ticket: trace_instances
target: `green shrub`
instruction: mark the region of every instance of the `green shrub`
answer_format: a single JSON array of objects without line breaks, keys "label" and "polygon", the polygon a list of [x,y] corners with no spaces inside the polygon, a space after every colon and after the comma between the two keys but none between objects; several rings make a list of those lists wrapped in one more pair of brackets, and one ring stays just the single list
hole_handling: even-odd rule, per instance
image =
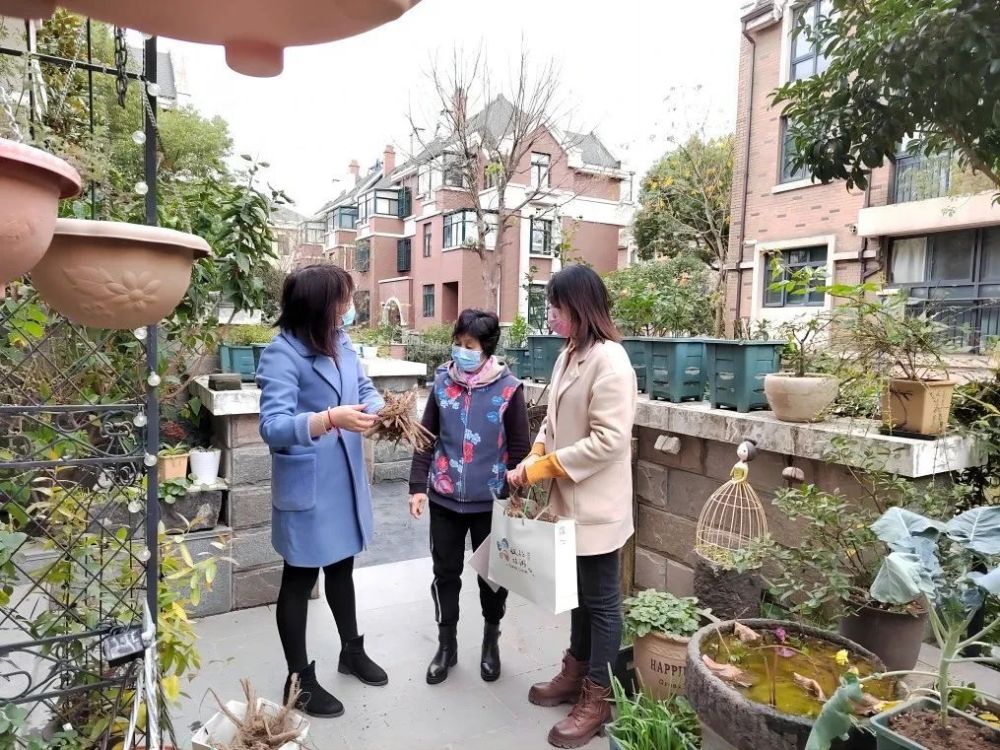
[{"label": "green shrub", "polygon": [[713,328],[713,312],[712,293],[709,288],[708,267],[698,259],[688,256],[679,256],[668,260],[643,262],[606,274],[605,279],[612,299],[614,319],[623,335],[632,336],[699,335],[711,332]]},{"label": "green shrub", "polygon": [[615,721],[608,727],[608,731],[622,750],[696,750],[701,747],[700,726],[697,716],[686,699],[680,696],[673,696],[664,701],[659,701],[640,691],[633,699],[628,696],[617,678],[612,678],[612,689],[615,705]]},{"label": "green shrub", "polygon": [[277,332],[276,328],[270,326],[254,324],[256,325],[238,325],[229,327],[223,339],[225,343],[231,346],[249,346],[255,344],[269,344]]},{"label": "green shrub", "polygon": [[673,635],[681,637],[690,637],[700,628],[702,619],[707,615],[707,611],[699,608],[697,599],[693,597],[679,598],[667,592],[648,589],[626,599],[623,603],[625,634],[630,639],[647,635],[652,632]]},{"label": "green shrub", "polygon": [[450,347],[452,343],[454,326],[453,324],[435,324],[422,330],[419,335],[421,340],[428,344],[444,344]]}]

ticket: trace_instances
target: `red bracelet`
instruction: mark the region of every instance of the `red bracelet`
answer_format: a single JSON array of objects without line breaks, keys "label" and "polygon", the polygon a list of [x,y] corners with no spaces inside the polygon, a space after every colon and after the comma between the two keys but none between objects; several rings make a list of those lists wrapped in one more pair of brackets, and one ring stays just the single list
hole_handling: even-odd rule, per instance
[{"label": "red bracelet", "polygon": [[328,408],[324,413],[325,417],[326,429],[327,433],[331,431],[335,428],[330,417],[329,410]]}]

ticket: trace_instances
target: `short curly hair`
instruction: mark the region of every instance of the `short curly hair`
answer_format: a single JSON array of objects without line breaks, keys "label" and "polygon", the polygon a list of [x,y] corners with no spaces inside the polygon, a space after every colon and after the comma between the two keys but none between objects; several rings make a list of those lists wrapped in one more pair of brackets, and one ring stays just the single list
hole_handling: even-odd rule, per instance
[{"label": "short curly hair", "polygon": [[485,356],[492,356],[495,352],[500,341],[501,331],[498,317],[493,313],[477,309],[466,309],[459,316],[454,328],[452,336],[453,340],[460,336],[467,335],[473,337],[479,342]]}]

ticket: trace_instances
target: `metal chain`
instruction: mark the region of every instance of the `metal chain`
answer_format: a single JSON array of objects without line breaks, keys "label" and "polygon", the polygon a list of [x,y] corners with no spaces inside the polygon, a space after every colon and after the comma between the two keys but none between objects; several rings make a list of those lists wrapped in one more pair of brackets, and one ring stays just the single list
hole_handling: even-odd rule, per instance
[{"label": "metal chain", "polygon": [[114,49],[116,72],[116,89],[119,104],[124,107],[126,103],[126,97],[128,86],[127,68],[128,58],[128,50],[125,39],[125,30],[120,27],[115,27],[114,32]]}]

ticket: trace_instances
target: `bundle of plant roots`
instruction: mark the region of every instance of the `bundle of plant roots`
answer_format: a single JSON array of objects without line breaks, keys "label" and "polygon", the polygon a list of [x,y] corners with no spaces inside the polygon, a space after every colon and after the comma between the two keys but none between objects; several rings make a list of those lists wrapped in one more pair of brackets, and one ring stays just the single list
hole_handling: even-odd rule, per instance
[{"label": "bundle of plant roots", "polygon": [[525,518],[547,522],[556,522],[559,518],[548,509],[548,493],[537,487],[530,487],[527,492],[526,496],[516,492],[508,498],[505,514],[509,517],[516,518]]},{"label": "bundle of plant roots", "polygon": [[301,730],[296,726],[298,715],[294,707],[297,700],[301,693],[296,675],[291,684],[287,700],[277,713],[272,714],[267,707],[259,704],[258,697],[248,679],[242,679],[241,684],[245,695],[246,707],[245,715],[241,718],[235,715],[215,696],[221,710],[237,729],[231,742],[218,745],[220,750],[276,750],[286,743],[298,739]]},{"label": "bundle of plant roots", "polygon": [[409,445],[418,453],[427,453],[433,446],[436,438],[414,417],[417,393],[415,389],[404,393],[384,392],[385,405],[379,413],[377,423],[364,434],[378,440],[398,443],[403,442]]}]

